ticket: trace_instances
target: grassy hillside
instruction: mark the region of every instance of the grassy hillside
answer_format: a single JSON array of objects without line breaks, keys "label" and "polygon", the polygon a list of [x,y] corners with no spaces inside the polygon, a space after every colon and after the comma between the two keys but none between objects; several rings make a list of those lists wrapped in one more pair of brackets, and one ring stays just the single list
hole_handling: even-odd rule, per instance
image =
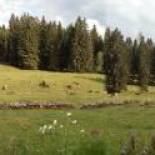
[{"label": "grassy hillside", "polygon": [[[101,102],[105,100],[128,100],[132,99],[139,100],[145,100],[149,99],[150,100],[154,98],[155,90],[154,88],[150,88],[150,92],[145,94],[139,95],[135,95],[139,91],[137,87],[129,86],[127,91],[118,96],[114,97],[108,96],[104,90],[104,86],[103,82],[104,80],[102,75],[96,74],[86,74],[64,73],[51,72],[39,71],[34,71],[20,70],[16,68],[10,67],[11,66],[0,65],[0,103],[7,102],[11,103],[24,101],[33,102],[39,102],[43,103],[45,102],[68,103],[77,104],[92,103]],[[47,87],[40,86],[41,81],[45,81]]]},{"label": "grassy hillside", "polygon": [[[0,110],[0,125],[1,123],[0,132],[1,133],[0,140],[1,145],[0,148],[0,154],[10,155],[8,154],[25,155],[30,154],[37,155],[52,154],[56,155],[65,154],[74,154],[73,152],[77,149],[78,154],[82,150],[80,147],[90,144],[94,137],[99,135],[105,143],[105,148],[107,149],[108,155],[119,155],[120,144],[125,141],[130,134],[136,134],[143,148],[149,141],[148,139],[154,134],[155,127],[154,122],[155,109],[146,106],[142,107],[136,105],[134,106],[130,106],[110,107],[102,109],[88,110],[79,110],[77,109],[71,110],[72,116],[70,119],[65,114],[69,111],[59,110],[13,110],[15,111],[7,110]],[[148,93],[137,95],[139,91],[138,87],[128,86],[128,91],[114,97],[107,95],[104,89],[104,79],[102,75],[96,74],[83,74],[61,73],[38,71],[31,71],[21,70],[8,66],[0,65],[0,103],[6,102],[11,103],[23,101],[45,103],[43,102],[70,103],[77,105],[88,103],[93,103],[105,101],[135,100],[145,101],[146,100],[154,100],[155,88],[151,86]],[[53,120],[58,120],[58,123],[55,132],[50,134],[48,130],[45,135],[38,131],[41,126],[45,125],[49,125],[53,123]],[[77,120],[78,122],[74,127],[72,120]],[[66,147],[67,153],[61,152],[60,151]],[[85,133],[81,135],[80,129],[84,129]],[[64,128],[60,129],[60,125],[64,125]],[[45,84],[39,85],[45,80]],[[97,148],[100,148],[100,144],[97,144]],[[80,144],[82,139],[85,143]]]},{"label": "grassy hillside", "polygon": [[[45,155],[49,154],[60,155],[58,151],[64,149],[66,143],[67,155],[73,153],[79,146],[79,141],[84,141],[88,142],[84,147],[90,144],[89,136],[93,136],[94,139],[96,135],[100,134],[103,136],[99,136],[105,141],[107,151],[108,151],[107,155],[119,155],[120,146],[122,142],[126,142],[130,134],[133,134],[137,136],[137,139],[141,146],[141,150],[149,143],[150,137],[154,134],[155,126],[155,109],[147,107],[125,107],[113,107],[96,110],[71,110],[72,114],[71,119],[75,119],[78,121],[77,125],[70,124],[71,120],[67,118],[66,113],[69,111],[62,111],[58,110],[54,111],[50,110],[45,110],[11,111],[7,110],[3,111],[0,111],[0,122],[1,126],[0,131],[1,134],[0,139],[1,146],[0,147],[0,155],[14,155],[12,154],[21,155]],[[58,120],[56,132],[52,133],[43,134],[39,132],[40,126],[52,124],[54,119]],[[85,130],[84,136],[80,134],[80,128]],[[60,129],[60,125],[64,125],[64,128]],[[66,155],[66,153],[62,151],[61,155]],[[101,147],[100,144],[96,144],[98,148]],[[76,152],[78,155],[81,149]],[[104,145],[101,146],[104,147]]]}]

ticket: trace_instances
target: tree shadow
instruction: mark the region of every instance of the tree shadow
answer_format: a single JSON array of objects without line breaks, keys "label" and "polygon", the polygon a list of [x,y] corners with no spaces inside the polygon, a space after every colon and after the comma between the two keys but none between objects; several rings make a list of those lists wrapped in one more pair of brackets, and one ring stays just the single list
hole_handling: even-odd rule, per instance
[{"label": "tree shadow", "polygon": [[93,77],[88,77],[76,76],[76,78],[83,79],[91,81],[100,83],[104,83],[105,81],[105,79],[100,77],[95,77],[97,78]]}]

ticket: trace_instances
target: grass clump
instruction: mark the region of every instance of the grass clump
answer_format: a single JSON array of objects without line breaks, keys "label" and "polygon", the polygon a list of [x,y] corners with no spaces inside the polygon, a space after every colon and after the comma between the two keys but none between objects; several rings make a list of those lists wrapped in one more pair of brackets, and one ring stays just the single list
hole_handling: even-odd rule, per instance
[{"label": "grass clump", "polygon": [[40,82],[39,85],[40,87],[45,88],[50,88],[50,85],[44,80]]},{"label": "grass clump", "polygon": [[79,145],[75,151],[74,150],[73,155],[107,155],[107,148],[104,141],[103,137],[92,136],[88,138],[87,138],[79,143]]},{"label": "grass clump", "polygon": [[8,88],[8,86],[7,85],[3,85],[2,88],[2,90],[7,90]]}]

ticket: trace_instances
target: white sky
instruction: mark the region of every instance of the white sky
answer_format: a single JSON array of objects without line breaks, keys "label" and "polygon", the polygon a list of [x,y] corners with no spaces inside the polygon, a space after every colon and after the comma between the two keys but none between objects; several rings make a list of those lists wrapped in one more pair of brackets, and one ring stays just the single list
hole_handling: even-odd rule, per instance
[{"label": "white sky", "polygon": [[16,14],[16,15],[20,15],[24,12],[28,12],[32,15],[41,17],[44,14],[47,19],[54,20],[61,20],[64,25],[66,25],[74,21],[79,16],[86,17],[90,27],[94,24],[96,24],[100,33],[103,34],[106,26],[109,26],[113,28],[115,27],[119,27],[126,36],[136,37],[139,32],[141,32],[148,37],[151,37],[155,39],[155,1],[151,0],[0,0],[0,24],[7,24],[9,19],[12,12]]}]

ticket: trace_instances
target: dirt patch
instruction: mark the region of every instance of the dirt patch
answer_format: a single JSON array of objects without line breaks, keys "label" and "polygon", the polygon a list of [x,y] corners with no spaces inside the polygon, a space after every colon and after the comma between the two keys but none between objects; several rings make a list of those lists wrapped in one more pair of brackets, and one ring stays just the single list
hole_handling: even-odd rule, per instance
[{"label": "dirt patch", "polygon": [[69,104],[54,104],[48,103],[44,104],[32,103],[34,104],[26,103],[17,103],[13,104],[0,104],[0,108],[1,110],[6,109],[16,110],[20,109],[18,110],[23,109],[29,109],[27,110],[32,109],[72,109],[74,108],[73,105]]},{"label": "dirt patch", "polygon": [[[72,106],[75,104],[70,104],[54,103],[24,103],[18,102],[20,103],[9,103],[11,104],[6,103],[0,104],[0,110],[11,109],[9,110],[28,109],[26,110],[35,109],[51,109],[55,110],[68,109],[75,109],[75,106]],[[109,107],[120,106],[140,106],[155,107],[155,101],[144,101],[144,102],[133,100],[134,101],[130,100],[131,101],[124,101],[120,102],[116,101],[105,101],[101,103],[86,103],[80,106],[80,109],[96,109]]]},{"label": "dirt patch", "polygon": [[85,104],[80,107],[80,109],[96,109],[108,107],[119,106],[136,106],[134,105],[139,106],[144,106],[151,107],[155,107],[155,101],[143,101],[145,102],[140,101],[132,100],[134,101],[129,101],[117,102],[119,101],[115,102],[114,101],[106,102],[91,104]]}]

